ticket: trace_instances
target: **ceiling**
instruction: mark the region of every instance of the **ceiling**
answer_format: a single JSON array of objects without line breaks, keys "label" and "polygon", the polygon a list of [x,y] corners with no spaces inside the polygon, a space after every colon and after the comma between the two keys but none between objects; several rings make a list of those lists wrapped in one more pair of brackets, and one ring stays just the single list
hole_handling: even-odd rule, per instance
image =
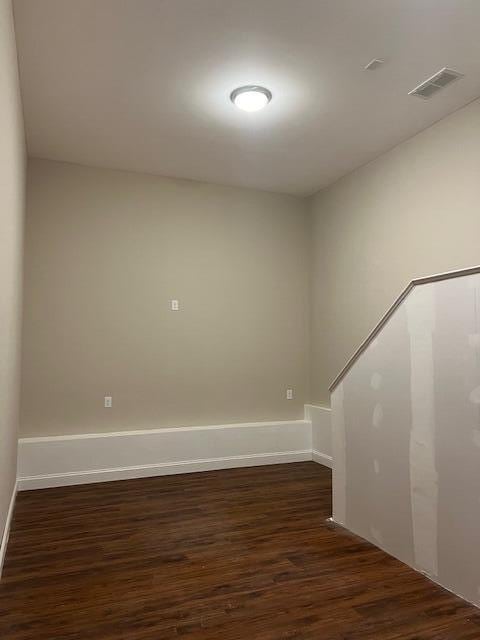
[{"label": "ceiling", "polygon": [[[480,0],[16,0],[14,7],[21,80],[29,154],[38,157],[304,195],[315,192],[480,95]],[[273,100],[263,111],[251,114],[237,110],[228,99],[232,89],[244,84],[261,84],[272,90]],[[427,101],[407,95],[416,85],[446,65],[467,75]],[[364,71],[364,65],[377,56],[386,62],[376,71]]]}]

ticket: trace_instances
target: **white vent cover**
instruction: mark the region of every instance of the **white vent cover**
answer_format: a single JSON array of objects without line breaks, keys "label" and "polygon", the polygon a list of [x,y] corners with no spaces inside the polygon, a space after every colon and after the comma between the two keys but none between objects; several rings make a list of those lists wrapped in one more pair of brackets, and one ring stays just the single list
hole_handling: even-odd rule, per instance
[{"label": "white vent cover", "polygon": [[435,74],[409,92],[409,95],[413,95],[424,99],[428,99],[443,88],[459,78],[463,77],[463,74],[445,67]]},{"label": "white vent cover", "polygon": [[378,68],[383,64],[384,64],[384,60],[376,58],[372,60],[363,68],[366,70],[372,71],[377,69]]}]

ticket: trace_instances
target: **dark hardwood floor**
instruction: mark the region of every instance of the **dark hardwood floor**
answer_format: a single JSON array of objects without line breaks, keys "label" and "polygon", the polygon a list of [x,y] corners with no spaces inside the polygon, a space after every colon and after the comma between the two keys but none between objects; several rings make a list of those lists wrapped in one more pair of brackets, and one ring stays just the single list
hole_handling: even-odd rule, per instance
[{"label": "dark hardwood floor", "polygon": [[480,636],[480,611],[445,591],[376,548],[338,528],[328,528],[324,521],[330,514],[331,472],[315,463],[299,463],[146,479],[19,493],[3,578],[0,587],[0,639],[5,640],[156,640],[175,638],[190,640],[269,640],[292,639],[339,640],[382,639],[478,640]]}]

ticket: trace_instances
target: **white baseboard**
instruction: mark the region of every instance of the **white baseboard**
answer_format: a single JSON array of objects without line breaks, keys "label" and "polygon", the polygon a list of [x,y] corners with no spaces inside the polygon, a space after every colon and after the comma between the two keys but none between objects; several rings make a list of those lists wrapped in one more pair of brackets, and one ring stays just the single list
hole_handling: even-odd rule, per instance
[{"label": "white baseboard", "polygon": [[310,450],[302,451],[280,452],[269,454],[254,454],[247,456],[233,456],[214,459],[190,460],[154,465],[149,465],[92,470],[58,474],[49,474],[19,478],[19,490],[26,490],[110,481],[150,477],[156,476],[198,472],[223,469],[305,461],[312,459],[312,454]]},{"label": "white baseboard", "polygon": [[176,428],[31,438],[20,438],[18,453],[18,489],[24,490],[134,478],[239,467],[312,460],[312,434],[311,423],[306,420],[286,421]]},{"label": "white baseboard", "polygon": [[332,466],[332,429],[331,408],[308,404],[305,407],[305,419],[311,422],[312,428],[312,450],[318,454],[316,459],[313,455],[314,460],[331,468]]},{"label": "white baseboard", "polygon": [[15,503],[17,493],[18,483],[16,482],[14,486],[8,510],[0,548],[0,579],[2,575],[3,566],[6,554],[10,532],[10,529]]},{"label": "white baseboard", "polygon": [[313,449],[312,452],[312,460],[331,469],[333,468],[333,463],[332,456],[328,455],[317,450]]}]

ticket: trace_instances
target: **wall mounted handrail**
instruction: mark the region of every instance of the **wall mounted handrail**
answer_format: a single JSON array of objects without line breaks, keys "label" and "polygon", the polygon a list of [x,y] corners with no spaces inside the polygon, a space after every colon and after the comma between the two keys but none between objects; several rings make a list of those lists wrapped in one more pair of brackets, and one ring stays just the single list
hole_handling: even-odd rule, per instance
[{"label": "wall mounted handrail", "polygon": [[410,281],[365,339],[349,359],[342,369],[334,379],[328,390],[332,392],[335,388],[343,379],[348,372],[361,355],[376,337],[397,309],[416,286],[453,278],[461,277],[480,273],[480,265],[478,266],[455,270],[417,278]]}]

